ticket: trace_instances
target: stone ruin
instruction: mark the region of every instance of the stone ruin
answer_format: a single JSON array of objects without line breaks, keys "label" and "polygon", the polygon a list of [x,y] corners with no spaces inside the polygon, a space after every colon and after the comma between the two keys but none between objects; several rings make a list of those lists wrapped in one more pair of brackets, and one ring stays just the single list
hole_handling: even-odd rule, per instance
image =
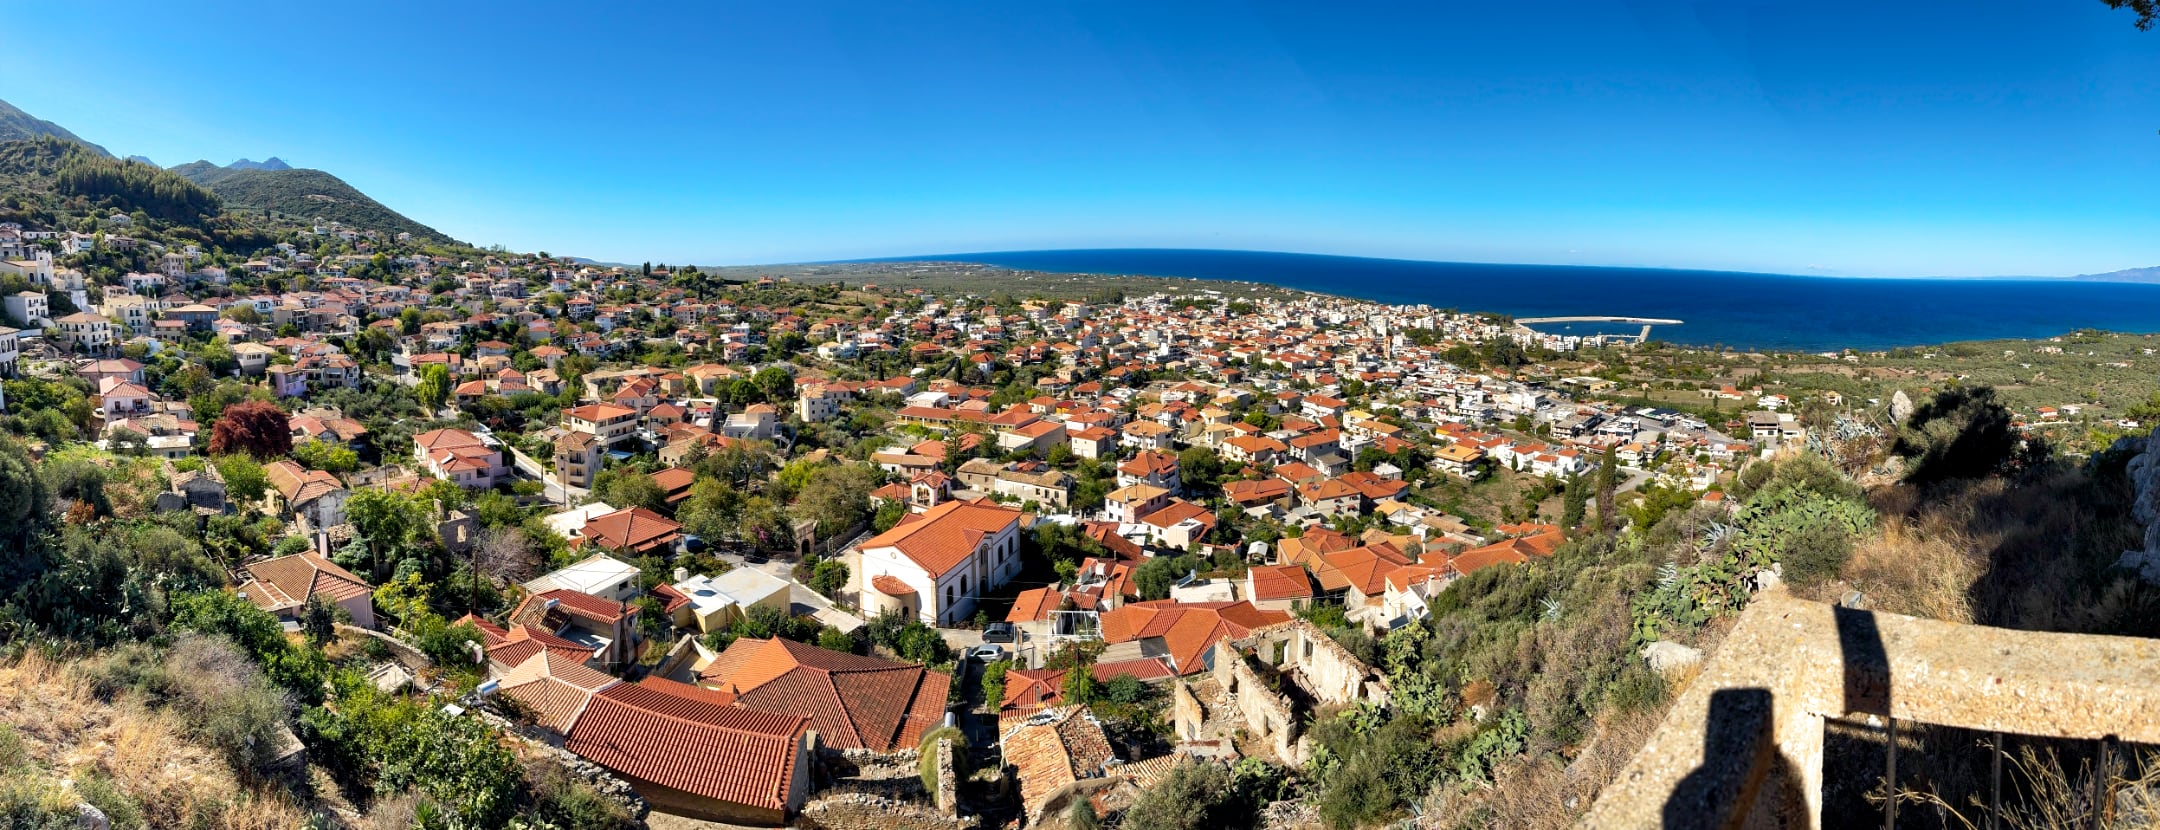
[{"label": "stone ruin", "polygon": [[1279,763],[1295,766],[1305,762],[1308,750],[1303,727],[1320,707],[1368,704],[1385,707],[1391,701],[1385,679],[1307,620],[1300,619],[1260,629],[1243,639],[1218,641],[1213,650],[1209,682],[1219,694],[1212,711],[1190,684],[1180,683],[1172,695],[1173,723],[1181,740],[1194,741],[1215,733],[1223,721],[1242,729],[1249,738],[1269,748]]}]

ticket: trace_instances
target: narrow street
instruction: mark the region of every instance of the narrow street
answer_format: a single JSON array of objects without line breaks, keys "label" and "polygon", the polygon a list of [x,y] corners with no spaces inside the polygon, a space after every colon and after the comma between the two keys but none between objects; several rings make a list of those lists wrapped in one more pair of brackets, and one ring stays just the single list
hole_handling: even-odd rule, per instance
[{"label": "narrow street", "polygon": [[508,450],[518,471],[531,478],[544,483],[544,494],[549,502],[567,506],[583,501],[589,494],[589,490],[560,485],[546,473],[544,466],[514,447],[505,444],[504,448]]}]

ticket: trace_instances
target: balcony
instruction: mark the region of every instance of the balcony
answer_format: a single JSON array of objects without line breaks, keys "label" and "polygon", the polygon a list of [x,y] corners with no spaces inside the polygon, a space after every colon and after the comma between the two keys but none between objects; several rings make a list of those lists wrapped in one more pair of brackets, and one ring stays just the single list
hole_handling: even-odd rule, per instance
[{"label": "balcony", "polygon": [[[1825,824],[1826,735],[1847,746],[1856,732],[1869,736],[1882,765],[1856,787],[1851,780],[1826,782],[1843,791],[1867,789],[1887,774],[1904,785],[1911,777],[1897,775],[1900,729],[1921,733],[1948,728],[1995,734],[1991,744],[2002,747],[2005,737],[2078,742],[2100,770],[2119,769],[2121,743],[2160,744],[2160,640],[2018,631],[1958,624],[1837,607],[1795,599],[1776,589],[1757,597],[1700,676],[1682,693],[1654,735],[1592,806],[1581,826],[1607,828],[1817,827]],[[2008,795],[2000,754],[1993,750],[1992,782],[1981,783],[1980,805],[1950,804],[1990,827]],[[2079,826],[2096,826],[2116,801],[2108,775],[2088,775],[2076,799],[2085,806]],[[1879,800],[1870,822],[1895,827],[1900,799]]]}]

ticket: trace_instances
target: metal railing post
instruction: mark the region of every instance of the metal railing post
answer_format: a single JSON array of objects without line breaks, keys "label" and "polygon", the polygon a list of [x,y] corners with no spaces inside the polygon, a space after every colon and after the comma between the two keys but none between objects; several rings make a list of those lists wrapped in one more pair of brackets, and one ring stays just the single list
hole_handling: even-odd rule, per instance
[{"label": "metal railing post", "polygon": [[1885,720],[1886,752],[1885,783],[1886,791],[1884,825],[1885,830],[1894,830],[1897,811],[1897,770],[1898,738],[1897,719],[1886,715]]}]

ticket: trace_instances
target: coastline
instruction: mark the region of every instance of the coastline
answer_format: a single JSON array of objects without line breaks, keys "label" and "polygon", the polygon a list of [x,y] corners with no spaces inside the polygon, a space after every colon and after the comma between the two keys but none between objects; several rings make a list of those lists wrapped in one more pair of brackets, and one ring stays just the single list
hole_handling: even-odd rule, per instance
[{"label": "coastline", "polygon": [[[1305,296],[1382,305],[1416,305],[1420,303],[1244,278],[1146,273],[1044,270],[938,257],[708,268],[729,278],[782,277],[810,283],[873,283],[889,287],[919,287],[932,293],[1035,295],[1075,300],[1101,300],[1115,292],[1178,293],[1209,291],[1235,300],[1265,296]],[[1641,309],[1568,309],[1561,313],[1520,313],[1466,304],[1427,303],[1432,308],[1491,314],[1509,318],[1551,316],[1643,316],[1681,319],[1684,325],[1653,331],[1652,341],[1681,349],[1776,355],[1817,355],[1847,352],[1880,355],[1899,350],[1923,350],[1984,343],[2042,343],[2086,330],[2128,335],[2160,333],[2160,317],[2153,317],[2155,329],[2143,331],[2067,324],[2041,333],[1948,338],[1890,343],[1829,343],[1807,346],[1729,342],[1698,342],[1706,338],[1668,339],[1667,332],[1684,331],[1698,319],[1683,312],[1639,313]],[[2107,283],[2060,277],[2044,279],[2066,286],[2117,286],[2160,295],[2160,286],[2137,283]],[[1889,279],[1791,275],[1753,275],[1729,274],[1779,280],[1819,280],[1850,284],[1893,281]],[[2014,278],[1949,278],[1926,278],[1930,283],[1997,285],[2019,281]],[[1673,272],[1678,274],[1728,276],[1721,272]],[[1558,266],[1569,269],[1598,271],[1587,266]],[[1908,285],[1919,280],[1898,278],[1894,281]]]}]

